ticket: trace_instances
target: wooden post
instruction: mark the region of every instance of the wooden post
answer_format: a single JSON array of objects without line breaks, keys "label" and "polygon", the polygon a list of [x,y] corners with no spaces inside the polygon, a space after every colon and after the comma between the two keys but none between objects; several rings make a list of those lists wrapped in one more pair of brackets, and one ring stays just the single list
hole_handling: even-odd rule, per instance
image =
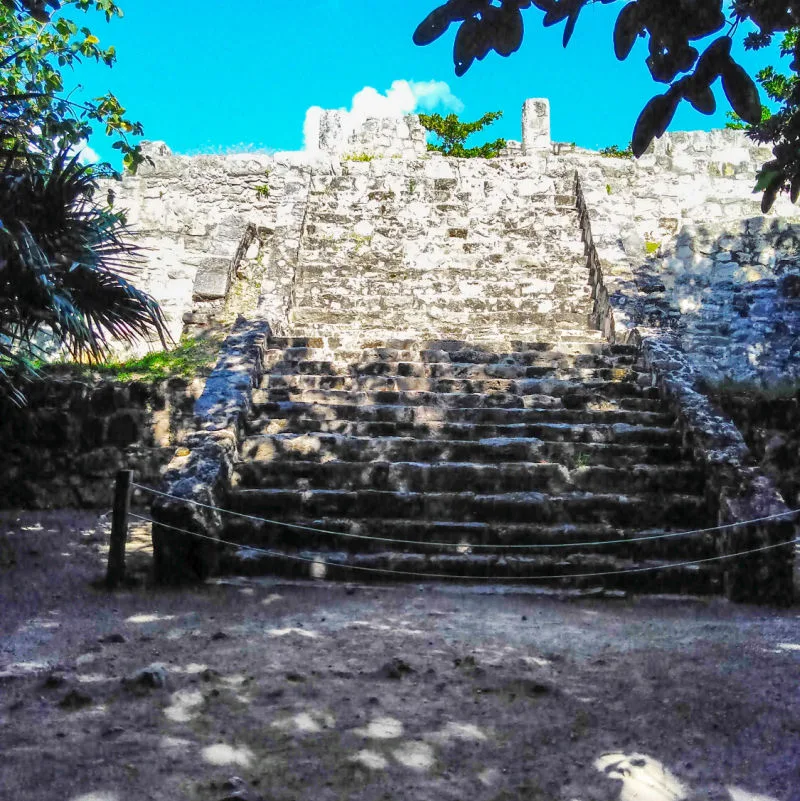
[{"label": "wooden post", "polygon": [[130,506],[133,470],[120,470],[117,474],[116,479],[111,533],[106,582],[108,588],[112,589],[125,579],[125,552],[128,529],[128,518]]}]

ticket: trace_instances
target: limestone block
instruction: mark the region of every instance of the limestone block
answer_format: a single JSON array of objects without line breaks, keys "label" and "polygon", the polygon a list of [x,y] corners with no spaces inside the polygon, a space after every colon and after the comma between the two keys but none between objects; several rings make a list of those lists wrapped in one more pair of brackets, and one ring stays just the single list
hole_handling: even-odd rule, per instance
[{"label": "limestone block", "polygon": [[691,175],[696,174],[698,161],[693,156],[689,154],[680,153],[673,156],[669,165],[671,171],[678,175]]},{"label": "limestone block", "polygon": [[211,300],[225,297],[230,284],[231,264],[230,259],[215,257],[209,257],[199,264],[193,290],[193,299]]}]

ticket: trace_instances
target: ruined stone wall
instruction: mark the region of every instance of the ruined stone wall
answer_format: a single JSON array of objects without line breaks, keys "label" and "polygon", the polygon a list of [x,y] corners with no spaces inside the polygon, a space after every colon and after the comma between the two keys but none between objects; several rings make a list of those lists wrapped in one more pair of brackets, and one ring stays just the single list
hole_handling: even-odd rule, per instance
[{"label": "ruined stone wall", "polygon": [[136,482],[159,484],[162,471],[186,436],[194,429],[194,406],[205,382],[179,379],[149,383],[139,381],[120,383],[106,381],[95,384],[63,377],[45,379],[25,387],[28,405],[20,408],[6,402],[0,409],[0,451],[3,455],[0,471],[0,508],[55,508],[66,507],[111,508],[116,471],[133,468]]},{"label": "ruined stone wall", "polygon": [[724,412],[732,418],[743,435],[751,453],[752,463],[758,465],[763,472],[770,477],[790,507],[800,509],[800,393],[776,397],[742,389],[735,386],[716,389],[710,393],[712,399]]},{"label": "ruined stone wall", "polygon": [[[237,307],[229,302],[238,267],[249,254],[252,262],[260,255],[263,261],[274,255],[277,267],[286,267],[283,251],[291,252],[293,240],[299,236],[311,167],[291,154],[272,156],[257,155],[188,157],[175,155],[162,143],[148,143],[144,149],[147,160],[134,176],[128,176],[121,182],[107,182],[104,188],[114,193],[114,208],[123,211],[142,251],[142,272],[136,283],[161,302],[172,336],[178,340],[186,325],[204,324],[212,319],[237,316]],[[260,243],[273,243],[276,232],[275,253],[259,251]]]},{"label": "ruined stone wall", "polygon": [[424,156],[427,151],[426,132],[416,115],[393,118],[368,119],[358,125],[353,124],[351,114],[345,111],[322,109],[314,106],[307,114],[305,128],[306,150],[309,155],[322,154],[349,157],[357,156],[417,158]]},{"label": "ruined stone wall", "polygon": [[565,165],[577,167],[590,217],[592,233],[614,311],[617,338],[623,339],[634,329],[644,335],[672,333],[705,376],[713,378],[757,379],[772,383],[800,372],[800,209],[781,196],[768,216],[760,212],[760,194],[753,194],[757,169],[771,154],[734,130],[667,134],[639,161],[602,157],[584,150],[562,158]]},{"label": "ruined stone wall", "polygon": [[[543,101],[526,102],[522,141],[492,165],[493,176],[507,180],[509,197],[532,181],[570,187],[578,175],[617,339],[669,331],[705,376],[774,381],[800,372],[800,210],[782,197],[768,216],[760,213],[759,196],[752,193],[756,170],[770,154],[736,131],[668,133],[638,161],[612,158],[570,147],[546,146],[549,139],[548,105]],[[232,321],[238,313],[268,321],[277,334],[287,329],[302,267],[310,206],[319,209],[318,193],[337,188],[339,227],[347,228],[347,209],[364,199],[363,181],[385,181],[384,191],[403,207],[397,217],[434,218],[443,211],[435,192],[414,197],[408,190],[423,176],[456,174],[463,185],[481,184],[487,164],[469,160],[446,160],[424,151],[424,135],[416,118],[370,121],[349,132],[339,112],[319,112],[309,151],[273,155],[176,157],[161,143],[146,148],[151,161],[113,188],[116,208],[128,208],[128,218],[147,250],[143,284],[163,304],[173,332],[221,319]],[[494,218],[493,236],[504,227],[506,207],[493,203],[475,211],[475,220]],[[344,247],[325,255],[331,278],[348,268],[353,254]],[[362,256],[376,241],[354,230],[350,236]],[[488,266],[502,279],[503,264]],[[354,154],[370,160],[362,162],[346,159]]]}]

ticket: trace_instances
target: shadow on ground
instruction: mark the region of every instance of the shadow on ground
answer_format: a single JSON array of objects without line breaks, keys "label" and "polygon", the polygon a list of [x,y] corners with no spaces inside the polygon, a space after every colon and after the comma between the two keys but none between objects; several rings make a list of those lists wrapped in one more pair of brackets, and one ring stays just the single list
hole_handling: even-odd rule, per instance
[{"label": "shadow on ground", "polygon": [[190,591],[165,592],[139,587],[108,594],[89,585],[102,571],[106,521],[72,512],[4,516],[0,526],[0,796],[20,801],[90,801],[266,799],[425,799],[631,801],[798,801],[800,621],[797,608],[780,611],[731,605],[721,600],[638,598],[602,601],[497,588],[379,586],[228,580]]}]

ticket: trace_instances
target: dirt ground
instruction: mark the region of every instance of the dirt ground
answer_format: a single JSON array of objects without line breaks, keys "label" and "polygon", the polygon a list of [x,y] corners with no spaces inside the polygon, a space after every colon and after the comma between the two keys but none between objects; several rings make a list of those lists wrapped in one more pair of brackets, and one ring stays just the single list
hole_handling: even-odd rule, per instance
[{"label": "dirt ground", "polygon": [[[728,801],[800,801],[800,608],[781,610],[732,605],[721,599],[575,597],[514,588],[425,585],[377,586],[239,579],[171,593],[140,586],[109,594],[90,585],[103,571],[109,520],[63,512],[0,515],[0,799],[10,801],[164,801],[396,799],[451,801],[677,801],[683,798]],[[135,531],[128,559],[142,572],[150,561],[145,530]]]}]

